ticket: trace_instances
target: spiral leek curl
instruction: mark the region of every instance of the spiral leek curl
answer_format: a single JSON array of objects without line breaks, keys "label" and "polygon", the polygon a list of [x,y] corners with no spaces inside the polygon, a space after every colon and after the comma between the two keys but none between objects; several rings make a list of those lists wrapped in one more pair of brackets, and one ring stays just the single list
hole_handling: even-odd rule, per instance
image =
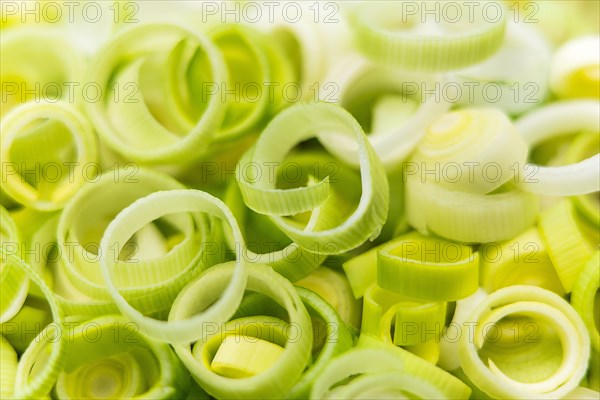
[{"label": "spiral leek curl", "polygon": [[[202,328],[201,337],[191,348],[188,344],[175,344],[175,350],[194,378],[213,396],[231,398],[279,398],[299,378],[309,359],[313,336],[310,326],[310,317],[294,287],[287,280],[276,273],[268,266],[255,264],[248,267],[248,281],[246,289],[266,295],[286,310],[289,323],[273,317],[262,317],[268,320],[249,317],[232,320],[226,323],[211,321],[211,329]],[[210,269],[183,289],[173,305],[169,318],[170,322],[177,323],[181,319],[194,314],[208,306],[218,297],[221,287],[235,275],[237,266],[233,263],[227,263]],[[253,374],[249,374],[248,367],[242,369],[242,365],[249,365],[243,360],[236,360],[230,349],[222,350],[227,353],[219,361],[223,364],[223,359],[229,360],[227,364],[222,365],[216,370],[211,365],[219,354],[221,347],[234,345],[240,352],[237,357],[252,356],[255,351],[248,348],[254,344],[248,337],[251,333],[256,338],[285,348],[278,356],[274,356],[270,365],[256,366]],[[233,342],[225,342],[227,335],[234,335]],[[259,346],[266,346],[265,343],[259,342]],[[264,328],[256,328],[256,323]],[[226,365],[230,365],[227,369],[222,368]],[[229,319],[233,314],[224,317]]]},{"label": "spiral leek curl", "polygon": [[397,398],[401,397],[418,398],[446,398],[465,399],[469,397],[470,389],[460,381],[444,371],[405,351],[365,335],[361,335],[357,347],[344,353],[333,360],[314,383],[310,398],[314,399],[333,398],[339,399],[378,398]]},{"label": "spiral leek curl", "polygon": [[4,398],[9,398],[14,391],[14,386],[18,361],[18,357],[16,352],[6,338],[0,335],[0,388],[0,395]]},{"label": "spiral leek curl", "polygon": [[86,181],[87,166],[97,163],[98,155],[96,139],[92,126],[80,111],[67,102],[30,102],[14,109],[4,117],[0,137],[0,153],[4,162],[13,168],[2,168],[3,190],[17,201],[27,206],[44,211],[61,209]]},{"label": "spiral leek curl", "polygon": [[[575,134],[584,130],[592,132],[600,132],[600,102],[593,100],[584,99],[557,102],[541,108],[527,114],[517,121],[515,126],[526,142],[530,149],[544,141],[548,140],[563,134]],[[538,194],[552,196],[569,196],[586,194],[600,191],[600,154],[596,154],[574,164],[557,167],[543,167],[532,164],[524,165],[515,182],[524,190]]]},{"label": "spiral leek curl", "polygon": [[[342,109],[328,104],[299,105],[286,109],[273,119],[259,138],[254,148],[247,153],[238,165],[238,182],[247,206],[257,212],[268,215],[276,226],[302,247],[317,253],[337,254],[357,247],[368,239],[373,239],[378,235],[386,217],[389,202],[388,185],[382,165],[358,124],[351,115]],[[264,170],[269,165],[281,165],[287,153],[298,143],[316,136],[324,140],[329,132],[338,132],[354,138],[359,144],[359,154],[361,174],[362,194],[354,212],[346,220],[336,221],[339,225],[329,222],[330,228],[319,230],[319,225],[327,222],[328,199],[330,199],[330,186],[328,178],[307,186],[288,190],[276,188],[276,183]],[[282,216],[297,214],[312,210],[311,220],[316,217],[316,221],[303,227],[297,227],[286,221]],[[257,172],[243,173],[251,165],[257,166]],[[334,248],[328,251],[332,244]]]},{"label": "spiral leek curl", "polygon": [[[429,125],[423,140],[418,146],[409,165],[416,169],[424,182],[434,183],[439,187],[452,191],[482,195],[491,192],[511,180],[515,173],[515,165],[521,166],[526,162],[527,146],[505,114],[495,109],[484,109],[470,108],[447,113]],[[435,175],[430,173],[436,171]]]},{"label": "spiral leek curl", "polygon": [[[99,252],[100,256],[99,264],[108,293],[123,314],[139,325],[140,331],[153,338],[171,343],[195,341],[202,337],[202,324],[209,322],[224,322],[233,314],[241,301],[246,283],[247,272],[243,253],[245,249],[243,238],[234,217],[223,202],[209,194],[198,190],[167,190],[153,193],[134,202],[118,214],[107,227],[100,243]],[[235,255],[235,267],[230,282],[223,285],[224,289],[221,297],[206,309],[198,310],[198,314],[187,318],[175,316],[174,320],[166,321],[154,318],[137,309],[135,302],[130,304],[120,278],[117,258],[132,235],[149,223],[163,216],[180,212],[203,213],[228,222],[235,241],[239,246]],[[199,263],[210,261],[211,257],[201,250],[190,261],[189,270],[173,283],[170,293],[177,294],[177,298],[181,297],[183,292],[181,288],[206,267],[194,268]],[[211,244],[211,235],[218,225],[214,220],[211,226],[213,231],[209,229],[200,239],[206,241],[200,243]],[[144,266],[134,262],[133,267]],[[165,284],[156,283],[160,289]],[[164,301],[164,295],[157,298]],[[215,295],[210,302],[217,300]],[[164,304],[171,305],[170,300]]]},{"label": "spiral leek curl", "polygon": [[160,399],[181,398],[189,389],[189,377],[182,364],[167,344],[156,342],[141,334],[136,325],[119,316],[108,315],[88,320],[71,322],[72,330],[69,334],[64,368],[57,380],[55,388],[56,397],[60,399],[101,398],[123,399],[128,398],[142,399],[147,398]]},{"label": "spiral leek curl", "polygon": [[219,96],[223,99],[227,98],[223,93],[226,89],[229,100],[225,117],[216,139],[233,139],[246,132],[262,118],[268,108],[270,97],[264,93],[270,89],[264,83],[273,81],[270,62],[266,50],[265,37],[260,33],[247,26],[225,24],[217,27],[209,32],[208,36],[223,54],[229,75],[229,80],[226,85],[219,88]]},{"label": "spiral leek curl", "polygon": [[[73,315],[95,315],[117,311],[104,281],[99,265],[101,259],[106,256],[100,248],[100,240],[107,225],[120,212],[136,200],[156,191],[183,189],[182,185],[169,176],[143,168],[136,171],[118,170],[107,172],[96,181],[87,185],[70,201],[61,216],[57,226],[58,264],[54,271],[57,282],[61,283],[57,289],[66,312]],[[134,237],[119,243],[119,252],[112,248],[105,250],[118,267],[114,278],[126,298],[147,313],[159,312],[167,309],[187,280],[200,272],[197,268],[199,263],[201,268],[210,264],[215,256],[208,256],[202,247],[201,238],[210,237],[208,223],[204,218],[187,215],[175,215],[166,217],[136,232]]]},{"label": "spiral leek curl", "polygon": [[439,356],[439,339],[445,323],[446,313],[446,302],[427,302],[417,300],[388,291],[374,284],[365,294],[363,301],[363,309],[361,329],[361,333],[372,335],[386,342],[404,346],[408,350],[423,355],[427,359],[435,364]]},{"label": "spiral leek curl", "polygon": [[365,2],[353,10],[351,20],[358,47],[370,58],[384,65],[399,69],[424,72],[437,72],[459,69],[482,61],[489,57],[500,47],[504,35],[507,13],[499,3],[494,2],[500,16],[494,20],[485,18],[479,13],[472,22],[464,15],[469,15],[465,5],[457,4],[459,20],[451,22],[443,18],[436,23],[426,16],[425,11],[417,9],[415,13],[405,12],[405,1],[392,4],[385,2]]},{"label": "spiral leek curl", "polygon": [[[238,185],[231,185],[225,195],[225,201],[231,209],[243,230],[248,248],[248,259],[255,262],[269,264],[279,273],[291,280],[295,281],[308,275],[324,261],[328,252],[335,250],[335,243],[327,243],[319,253],[314,251],[319,249],[316,245],[307,249],[300,246],[289,238],[266,216],[250,210],[244,202]],[[266,174],[273,174],[273,178],[284,187],[291,186],[303,180],[314,179],[325,179],[328,173],[332,175],[330,184],[331,198],[326,209],[319,211],[323,213],[326,211],[340,218],[351,213],[355,204],[359,199],[360,194],[355,189],[360,183],[360,176],[354,171],[338,163],[335,159],[323,152],[302,152],[298,151],[289,155],[281,165],[278,172],[270,170],[260,172]],[[296,220],[302,221],[304,216],[298,215]],[[228,237],[229,244],[232,249],[234,245]],[[330,224],[337,223],[335,219],[331,218]],[[310,218],[315,218],[320,215],[316,213]],[[254,168],[253,164],[249,164],[248,168]],[[276,164],[270,164],[270,168]]]},{"label": "spiral leek curl", "polygon": [[0,255],[8,267],[16,268],[26,273],[31,283],[38,285],[49,306],[52,316],[52,323],[43,328],[20,357],[17,366],[13,397],[18,398],[33,398],[43,396],[50,392],[64,362],[66,338],[63,331],[64,316],[61,308],[48,287],[38,274],[30,266],[14,256],[5,253],[4,249],[0,249]]},{"label": "spiral leek curl", "polygon": [[[89,77],[103,88],[103,95],[100,101],[86,104],[88,112],[102,139],[115,151],[132,160],[148,163],[171,163],[184,160],[189,161],[199,157],[223,122],[226,108],[219,95],[211,94],[212,85],[218,86],[227,81],[227,71],[224,59],[216,46],[203,35],[176,25],[164,24],[139,26],[122,32],[105,45],[93,61]],[[121,88],[120,96],[113,98],[107,95],[111,87]]]},{"label": "spiral leek curl", "polygon": [[584,324],[580,317],[567,302],[554,293],[534,286],[516,285],[495,291],[478,305],[468,318],[469,322],[475,323],[474,328],[470,333],[462,336],[459,343],[459,353],[463,371],[476,386],[491,397],[504,398],[554,399],[563,397],[578,386],[586,371],[590,352],[590,339]]},{"label": "spiral leek curl", "polygon": [[341,319],[348,325],[358,328],[360,323],[360,303],[355,300],[349,283],[344,275],[329,268],[325,267],[319,267],[308,276],[296,282],[295,285],[312,290],[324,299],[334,308]]},{"label": "spiral leek curl", "polygon": [[[409,223],[422,234],[426,235],[430,233],[452,240],[469,243],[483,243],[507,240],[516,236],[534,224],[539,208],[539,201],[535,195],[520,190],[510,185],[503,187],[496,191],[486,195],[479,195],[452,191],[439,187],[433,183],[422,182],[418,176],[409,174],[406,178],[406,212]],[[463,206],[469,203],[469,207]]]}]

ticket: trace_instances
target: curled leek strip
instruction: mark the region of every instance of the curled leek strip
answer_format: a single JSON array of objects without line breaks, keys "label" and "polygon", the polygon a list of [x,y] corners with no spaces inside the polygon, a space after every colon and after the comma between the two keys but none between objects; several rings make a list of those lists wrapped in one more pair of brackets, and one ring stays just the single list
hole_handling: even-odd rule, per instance
[{"label": "curled leek strip", "polygon": [[[518,121],[515,126],[527,143],[530,149],[544,141],[563,134],[573,134],[585,130],[596,133],[600,131],[600,102],[593,100],[572,100],[554,103],[527,114]],[[545,167],[529,164],[523,165],[523,170],[516,181],[519,186],[524,190],[534,193],[551,196],[567,196],[580,195],[600,191],[600,154],[596,154],[584,160],[571,165],[556,167]]]},{"label": "curled leek strip", "polygon": [[426,237],[416,233],[409,233],[394,241],[391,245],[383,247],[378,253],[377,282],[380,287],[408,297],[430,301],[452,301],[467,297],[475,292],[478,287],[478,276],[479,254],[468,246],[432,237]]},{"label": "curled leek strip", "polygon": [[[277,272],[293,282],[306,276],[318,267],[325,259],[327,255],[314,253],[301,247],[290,239],[275,226],[268,217],[254,212],[246,206],[239,188],[235,181],[227,189],[224,200],[236,218],[244,235],[247,248],[247,259],[252,262],[268,264]],[[234,249],[236,245],[230,235],[225,236],[230,249]]]},{"label": "curled leek strip", "polygon": [[408,222],[416,229],[423,234],[432,233],[442,237],[462,242],[473,243],[481,243],[507,240],[514,237],[534,224],[539,208],[538,200],[535,195],[522,191],[507,185],[492,193],[485,195],[480,195],[451,191],[431,183],[423,182],[415,175],[407,175],[406,180],[406,211]]},{"label": "curled leek strip", "polygon": [[385,247],[401,242],[403,240],[401,236],[400,238],[393,239],[368,250],[350,259],[343,263],[343,268],[346,276],[351,286],[354,295],[356,299],[363,297],[365,293],[371,286],[377,282],[377,264],[378,252]]},{"label": "curled leek strip", "polygon": [[[101,137],[113,150],[133,160],[150,163],[169,163],[197,158],[208,145],[214,133],[222,123],[226,109],[220,95],[215,95],[213,90],[227,80],[225,62],[220,52],[205,36],[177,25],[162,24],[158,25],[144,25],[122,32],[104,47],[93,61],[90,76],[91,80],[99,83],[103,91],[100,101],[87,103],[87,110]],[[112,98],[110,88],[121,91]]]},{"label": "curled leek strip", "polygon": [[532,227],[515,238],[499,243],[490,243],[484,245],[478,250],[481,258],[480,273],[480,283],[482,288],[491,293],[503,287],[515,285],[531,285],[540,287],[554,292],[561,296],[565,294],[563,287],[550,258],[547,249],[536,228]]},{"label": "curled leek strip", "polygon": [[361,336],[358,348],[352,349],[333,359],[324,371],[315,381],[310,397],[312,399],[339,399],[382,398],[442,398],[464,399],[468,398],[470,391],[462,382],[436,367],[401,349],[365,336]]},{"label": "curled leek strip", "polygon": [[567,302],[554,293],[534,286],[517,285],[501,289],[491,294],[481,303],[475,309],[468,319],[475,327],[471,333],[462,336],[459,343],[459,352],[462,368],[470,380],[480,389],[492,397],[501,398],[553,399],[560,398],[576,388],[585,374],[590,353],[590,339],[584,324],[580,317]]},{"label": "curled leek strip", "polygon": [[[375,336],[386,342],[392,342],[398,345],[407,346],[422,344],[427,341],[431,334],[439,340],[440,334],[443,328],[446,314],[446,302],[427,302],[417,301],[373,285],[366,292],[363,301],[363,308],[361,332]],[[391,329],[394,325],[394,338],[391,337]]]},{"label": "curled leek strip", "polygon": [[83,64],[82,59],[66,36],[57,31],[27,28],[29,29],[16,29],[2,32],[3,38],[0,47],[3,56],[0,62],[0,71],[1,90],[3,98],[0,113],[2,117],[9,111],[21,104],[30,101],[40,102],[42,99],[53,103],[60,99],[73,103],[81,101],[83,91],[80,86],[83,70]]},{"label": "curled leek strip", "polygon": [[319,267],[308,276],[296,282],[294,285],[310,289],[319,295],[329,303],[336,311],[342,320],[347,324],[358,328],[360,323],[360,304],[354,297],[349,283],[344,275],[329,268],[325,267]]},{"label": "curled leek strip", "polygon": [[459,369],[461,365],[458,348],[458,344],[461,336],[463,334],[470,315],[477,305],[483,301],[487,294],[484,290],[480,288],[472,295],[464,299],[459,300],[455,303],[451,321],[444,327],[439,345],[440,349],[440,356],[437,365],[444,369],[453,373]]},{"label": "curled leek strip", "polygon": [[[242,259],[245,248],[243,237],[232,213],[220,200],[204,192],[196,190],[167,190],[153,193],[136,201],[118,214],[107,227],[102,238],[99,250],[101,271],[109,294],[123,314],[139,325],[140,331],[151,337],[171,343],[196,341],[202,337],[202,324],[209,322],[219,323],[226,321],[235,311],[239,305],[243,296],[247,278],[246,264]],[[205,213],[228,222],[234,239],[238,246],[235,257],[235,266],[228,282],[223,282],[223,291],[218,293],[207,291],[203,295],[208,298],[204,308],[190,312],[187,316],[172,312],[172,320],[164,321],[148,317],[129,303],[119,287],[117,258],[129,238],[142,227],[162,216],[182,212]],[[197,255],[200,259],[206,256],[201,252]],[[178,298],[182,296],[185,290],[179,293]],[[187,319],[190,314],[197,314]]]},{"label": "curled leek strip", "polygon": [[427,361],[399,347],[393,346],[370,335],[365,334],[361,334],[357,343],[356,349],[376,349],[384,351],[388,354],[397,358],[403,364],[403,370],[409,371],[413,375],[424,379],[435,385],[444,395],[440,398],[455,399],[468,399],[471,392],[470,388],[458,379],[447,372]]},{"label": "curled leek strip", "polygon": [[0,246],[3,251],[3,256],[0,262],[0,280],[2,291],[0,294],[0,323],[8,321],[16,315],[23,306],[26,299],[29,288],[29,281],[26,271],[8,265],[4,255],[13,254],[21,255],[20,250],[22,245],[19,231],[14,221],[4,207],[0,206],[0,219],[2,223],[0,227]]},{"label": "curled leek strip", "polygon": [[[307,398],[314,381],[323,371],[327,366],[332,358],[346,351],[352,347],[353,343],[353,338],[350,330],[344,321],[340,317],[334,308],[315,293],[309,290],[301,288],[297,288],[298,293],[310,314],[313,319],[313,336],[316,341],[318,336],[323,335],[323,343],[313,363],[309,365],[300,378],[286,394],[285,397],[291,399],[298,399]],[[315,318],[324,321],[324,327],[314,322]],[[313,355],[315,352],[315,346],[313,346]]]},{"label": "curled leek strip", "polygon": [[119,316],[107,315],[93,319],[70,323],[71,329],[67,346],[64,369],[58,378],[55,388],[58,399],[100,398],[124,399],[129,398],[151,398],[155,399],[180,398],[189,391],[189,376],[171,348],[166,344],[153,341],[140,333],[136,325]]},{"label": "curled leek strip", "polygon": [[[209,37],[223,54],[229,73],[229,80],[227,85],[219,88],[219,94],[223,100],[230,99],[224,121],[215,139],[233,139],[243,134],[256,125],[266,112],[270,98],[267,93],[271,89],[264,84],[272,83],[271,68],[266,51],[266,38],[260,33],[247,26],[227,24],[219,26],[209,32]],[[226,89],[228,97],[224,94]]]},{"label": "curled leek strip", "polygon": [[456,72],[453,77],[461,89],[459,103],[464,106],[491,106],[496,107],[511,115],[518,115],[542,103],[548,95],[548,84],[547,79],[551,56],[550,45],[538,31],[524,23],[507,21],[506,34],[499,50],[488,59],[483,62]]},{"label": "curled leek strip", "polygon": [[[324,253],[333,244],[335,248],[328,253],[337,254],[357,247],[368,239],[373,239],[378,235],[386,217],[389,201],[388,184],[383,167],[360,127],[353,117],[341,108],[329,104],[317,103],[318,104],[297,105],[283,111],[269,124],[258,140],[254,149],[247,153],[238,165],[238,181],[247,206],[260,213],[268,214],[277,227],[302,247],[318,253]],[[325,141],[329,132],[341,133],[354,138],[359,144],[359,155],[361,175],[362,193],[355,211],[338,225],[324,230],[314,230],[310,223],[304,227],[298,227],[286,221],[281,215],[292,215],[312,210],[312,220],[316,216],[316,227],[326,219],[328,215],[319,215],[319,210],[327,206],[327,201],[330,197],[329,179],[326,178],[315,184],[289,190],[276,188],[276,181],[265,172],[268,165],[280,165],[289,151],[298,143],[316,136]],[[254,174],[243,174],[248,165],[258,166],[258,172]]]},{"label": "curled leek strip", "polygon": [[559,98],[575,98],[579,97],[592,98],[600,98],[600,53],[597,48],[600,48],[600,36],[584,36],[569,41],[562,45],[555,53],[552,62],[549,79],[552,90]]},{"label": "curled leek strip", "polygon": [[[308,363],[313,337],[310,327],[310,317],[300,297],[291,283],[267,266],[255,264],[248,267],[247,289],[264,294],[287,311],[290,329],[272,322],[266,325],[267,329],[249,329],[250,325],[255,324],[252,317],[235,320],[223,324],[230,316],[221,314],[222,318],[211,321],[213,329],[202,329],[201,338],[190,348],[189,344],[175,344],[175,350],[194,378],[213,396],[228,398],[280,398],[298,379]],[[226,334],[249,336],[245,332],[256,332],[254,337],[280,345],[285,348],[273,363],[257,374],[236,379],[218,374],[210,365]],[[231,262],[211,268],[184,288],[174,303],[169,318],[172,323],[204,309],[220,295],[221,289],[236,273],[236,264]],[[245,342],[244,347],[253,345]],[[246,350],[250,355],[254,352]],[[235,361],[229,357],[230,363]]]},{"label": "curled leek strip", "polygon": [[577,277],[587,261],[593,254],[595,245],[586,232],[586,222],[581,220],[571,201],[564,199],[552,207],[542,212],[539,221],[539,232],[565,292],[570,293]]},{"label": "curled leek strip", "polygon": [[[367,56],[384,65],[400,69],[424,72],[436,72],[460,69],[484,60],[490,56],[500,47],[504,35],[507,11],[496,1],[492,3],[498,15],[496,19],[487,18],[481,13],[469,13],[464,4],[457,4],[457,13],[459,21],[448,21],[442,17],[441,23],[428,18],[423,4],[421,9],[414,3],[402,1],[391,4],[387,2],[365,2],[354,10],[351,16],[357,45]],[[407,11],[407,6],[412,8],[411,12]],[[467,15],[474,18],[470,21]],[[483,4],[491,4],[487,1]]]},{"label": "curled leek strip", "polygon": [[50,307],[53,322],[43,328],[21,356],[17,367],[15,383],[15,390],[13,394],[14,398],[34,398],[46,395],[51,389],[62,367],[64,357],[66,338],[63,331],[63,312],[51,291],[36,271],[33,270],[30,266],[14,256],[5,253],[4,249],[0,249],[0,257],[6,261],[6,265],[24,271],[32,283],[39,287]]},{"label": "curled leek strip", "polygon": [[[54,271],[59,285],[56,290],[60,293],[60,299],[69,314],[82,315],[91,315],[116,311],[99,268],[99,261],[103,255],[99,247],[103,232],[113,217],[136,200],[156,191],[183,189],[183,185],[166,175],[143,168],[133,170],[121,169],[105,173],[97,181],[84,186],[67,205],[60,218],[56,232],[58,248],[57,265]],[[202,247],[200,237],[207,238],[207,221],[187,215],[178,215],[164,218],[136,233],[132,240],[119,244],[123,250],[113,254],[114,249],[109,249],[110,257],[118,255],[118,267],[113,276],[123,295],[132,303],[149,313],[166,310],[187,281],[211,261]],[[175,241],[169,246],[169,240]]]},{"label": "curled leek strip", "polygon": [[91,125],[81,112],[66,102],[46,103],[37,103],[31,102],[14,109],[4,117],[0,137],[0,155],[8,167],[2,169],[3,190],[20,203],[43,211],[60,209],[86,181],[86,168],[97,161],[98,154],[95,134]]},{"label": "curled leek strip", "polygon": [[[413,151],[425,133],[426,127],[439,116],[448,111],[450,105],[437,89],[445,84],[445,79],[441,77],[390,70],[377,66],[353,54],[343,59],[333,68],[322,89],[321,99],[327,101],[330,93],[331,82],[336,82],[339,91],[336,95],[341,105],[353,114],[369,134],[369,140],[387,170],[393,169]],[[334,139],[321,141],[327,150],[352,166],[358,166],[358,146],[352,138],[342,135],[335,135]]]},{"label": "curled leek strip", "polygon": [[495,109],[464,109],[445,114],[429,126],[422,142],[418,145],[412,160],[405,167],[408,173],[418,173],[422,180],[433,183],[447,190],[464,192],[474,194],[486,194],[496,189],[512,179],[516,171],[515,166],[524,166],[527,154],[527,146],[505,114]]},{"label": "curled leek strip", "polygon": [[600,262],[600,252],[596,250],[596,253],[590,258],[581,271],[574,284],[570,302],[581,316],[588,330],[590,337],[592,346],[597,352],[600,351],[600,335],[599,331],[600,327],[600,306],[598,303],[598,295],[600,288],[600,270],[598,266]]},{"label": "curled leek strip", "polygon": [[18,359],[17,353],[5,337],[1,335],[0,336],[0,394],[2,398],[8,398],[13,395]]}]

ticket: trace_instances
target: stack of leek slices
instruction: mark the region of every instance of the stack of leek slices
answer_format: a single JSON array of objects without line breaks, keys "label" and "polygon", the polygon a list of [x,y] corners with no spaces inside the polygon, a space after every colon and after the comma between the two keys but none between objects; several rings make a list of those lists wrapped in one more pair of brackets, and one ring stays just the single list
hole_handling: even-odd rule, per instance
[{"label": "stack of leek slices", "polygon": [[341,2],[132,2],[97,5],[97,17],[54,18],[62,3],[29,2],[40,15],[36,20],[17,5],[4,7],[1,29],[0,344],[0,397],[10,399],[371,399],[376,398],[469,399],[597,399],[600,395],[600,36],[598,25],[577,23],[590,12],[577,2],[516,2],[484,0],[478,3],[387,1]]}]

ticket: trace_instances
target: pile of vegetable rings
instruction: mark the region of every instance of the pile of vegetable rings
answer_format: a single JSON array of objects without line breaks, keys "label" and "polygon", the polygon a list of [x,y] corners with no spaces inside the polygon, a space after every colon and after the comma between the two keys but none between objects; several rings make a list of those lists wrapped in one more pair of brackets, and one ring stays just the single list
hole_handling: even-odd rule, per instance
[{"label": "pile of vegetable rings", "polygon": [[0,178],[0,397],[4,399],[550,399],[599,399],[600,383],[600,3],[596,1],[319,1],[5,1],[1,3],[0,46]]}]

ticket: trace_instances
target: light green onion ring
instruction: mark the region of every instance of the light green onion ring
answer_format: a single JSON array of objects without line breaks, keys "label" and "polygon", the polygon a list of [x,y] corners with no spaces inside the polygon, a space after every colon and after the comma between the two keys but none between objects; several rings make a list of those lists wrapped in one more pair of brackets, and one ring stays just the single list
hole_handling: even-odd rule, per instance
[{"label": "light green onion ring", "polygon": [[430,301],[452,301],[467,297],[476,291],[478,287],[478,278],[479,254],[469,246],[455,243],[433,237],[426,237],[416,233],[410,233],[397,239],[390,245],[384,247],[378,251],[377,283],[381,288],[393,291],[408,297]]},{"label": "light green onion ring", "polygon": [[[527,114],[516,122],[516,127],[531,149],[542,141],[547,140],[562,134],[574,134],[584,130],[592,132],[600,132],[600,102],[595,100],[573,100],[556,102]],[[556,167],[543,167],[530,164],[524,165],[519,177],[515,182],[524,190],[539,194],[553,196],[567,196],[580,195],[600,191],[600,153],[571,165]]]},{"label": "light green onion ring", "polygon": [[270,99],[269,87],[264,84],[273,84],[271,66],[267,54],[267,44],[264,35],[248,26],[229,24],[222,24],[208,32],[208,36],[223,54],[229,73],[229,80],[226,85],[219,88],[218,96],[223,100],[227,100],[228,106],[223,124],[215,137],[215,140],[227,140],[234,139],[247,132],[260,121],[267,111]]},{"label": "light green onion ring", "polygon": [[[98,83],[104,92],[116,87],[122,89],[117,102],[106,93],[98,102],[86,103],[88,112],[102,139],[114,150],[133,160],[150,163],[170,163],[197,158],[208,145],[213,135],[221,125],[226,110],[220,96],[210,95],[208,85],[219,85],[227,80],[227,71],[223,57],[214,44],[198,32],[177,25],[161,24],[153,24],[139,26],[122,32],[99,51],[97,56],[92,62],[92,67],[89,75],[91,80]],[[210,82],[198,76],[203,73],[194,70],[202,67],[193,63],[190,68],[174,68],[173,85],[179,85],[183,79],[190,79],[199,92],[190,94],[190,102],[194,103],[194,97],[204,97],[202,114],[188,131],[174,131],[161,124],[147,107],[142,91],[141,81],[144,65],[151,67],[152,55],[159,57],[158,51],[178,51],[181,46],[187,45],[186,39],[193,42],[194,52],[181,55],[192,58],[196,57],[198,49],[203,53],[209,66]],[[181,93],[170,85],[171,93]],[[178,106],[177,113],[185,113]],[[115,77],[115,71],[120,71],[120,75]],[[167,103],[177,100],[168,99]]]},{"label": "light green onion ring", "polygon": [[[268,213],[275,224],[287,235],[302,247],[315,252],[324,252],[333,243],[335,249],[328,254],[337,254],[357,247],[368,239],[374,239],[379,233],[387,214],[389,199],[388,185],[383,166],[368,141],[361,128],[351,115],[341,108],[328,104],[319,103],[298,105],[286,109],[273,119],[259,138],[253,151],[247,153],[246,158],[238,164],[238,170],[244,171],[247,166],[257,165],[258,174],[251,176],[239,172],[237,177],[245,202],[250,208],[262,213]],[[339,225],[333,228],[320,231],[296,227],[277,215],[290,215],[322,206],[329,196],[329,182],[325,179],[316,184],[290,190],[276,189],[274,179],[269,179],[269,174],[264,173],[269,163],[281,164],[290,150],[298,143],[316,136],[325,141],[329,132],[340,133],[353,137],[359,144],[359,161],[361,172],[362,194],[355,212]]]},{"label": "light green onion ring", "polygon": [[[61,216],[57,230],[58,262],[54,272],[64,286],[60,298],[68,304],[67,312],[78,311],[77,315],[95,315],[99,313],[116,312],[98,265],[102,254],[99,248],[103,231],[114,216],[136,200],[156,191],[182,189],[183,185],[166,175],[142,168],[131,171],[119,169],[105,173],[96,181],[85,186],[67,205]],[[164,223],[184,238],[171,249],[167,248],[161,233],[156,232],[157,240],[153,245],[145,244],[152,242],[152,238],[143,238],[143,231],[136,232],[136,240],[120,244],[124,250],[117,253],[126,259],[120,259],[113,277],[126,299],[148,313],[166,310],[188,280],[199,273],[214,257],[205,255],[200,239],[209,239],[208,221],[186,215],[165,218]],[[73,293],[81,293],[85,298],[73,298]],[[149,228],[157,230],[153,223]]]},{"label": "light green onion ring", "polygon": [[58,399],[97,398],[132,398],[141,399],[145,398],[160,399],[181,398],[189,389],[189,375],[168,344],[156,342],[140,333],[136,325],[119,316],[106,315],[89,320],[70,322],[70,328],[64,369],[58,379],[55,389]]},{"label": "light green onion ring", "polygon": [[[98,153],[96,139],[92,126],[79,110],[67,102],[45,103],[30,102],[14,109],[4,117],[0,135],[1,155],[4,163],[13,164],[14,170],[2,167],[3,190],[17,201],[31,207],[44,211],[60,209],[85,182],[85,170],[89,164],[97,163]],[[31,182],[27,177],[31,169],[36,177]],[[77,155],[72,158],[64,158],[63,153]],[[64,135],[65,131],[69,133],[69,140]],[[28,159],[35,156],[35,163]],[[32,126],[36,121],[38,125]]]},{"label": "light green onion ring", "polygon": [[406,180],[406,211],[408,222],[421,233],[426,235],[430,232],[439,236],[461,242],[470,243],[482,243],[500,241],[509,239],[517,235],[534,224],[539,209],[538,198],[534,195],[509,186],[498,192],[485,195],[478,195],[451,191],[431,183],[423,183],[417,175],[407,175]]},{"label": "light green onion ring", "polygon": [[506,115],[497,109],[487,108],[466,108],[445,114],[429,125],[411,160],[405,167],[407,173],[417,172],[423,182],[433,183],[447,190],[481,195],[489,193],[511,180],[517,170],[515,166],[521,167],[525,163],[527,155],[527,145]]},{"label": "light green onion ring", "polygon": [[[248,267],[248,278],[247,289],[266,295],[272,299],[287,311],[290,325],[297,333],[293,340],[285,329],[286,337],[285,349],[280,358],[264,372],[247,378],[234,379],[218,375],[209,369],[209,355],[212,335],[207,334],[208,323],[215,325],[224,325],[217,329],[216,337],[221,339],[220,330],[227,330],[227,324],[222,324],[230,317],[223,314],[217,319],[209,320],[200,335],[201,339],[194,345],[193,355],[189,344],[175,344],[175,350],[195,379],[210,393],[219,397],[234,398],[280,398],[300,376],[308,362],[313,339],[309,314],[304,306],[300,297],[291,283],[267,266],[255,264]],[[197,312],[210,304],[219,295],[220,289],[230,279],[235,276],[237,267],[234,262],[230,262],[210,269],[183,289],[173,305],[169,320],[175,322]]]},{"label": "light green onion ring", "polygon": [[[171,190],[156,192],[136,201],[118,214],[111,222],[107,228],[100,244],[100,267],[109,293],[121,312],[139,325],[140,330],[148,336],[171,343],[180,342],[191,342],[202,338],[202,325],[207,322],[225,322],[236,310],[242,299],[247,278],[246,265],[242,258],[245,247],[241,232],[230,210],[218,199],[204,192],[196,190]],[[236,252],[235,268],[230,281],[217,300],[207,309],[188,319],[163,321],[148,317],[128,303],[114,281],[115,255],[119,253],[129,238],[137,231],[145,225],[162,216],[182,212],[208,213],[229,223],[234,239],[239,247]],[[215,300],[215,296],[210,300]]]},{"label": "light green onion ring", "polygon": [[[325,329],[323,341],[325,341],[314,361],[303,373],[301,377],[284,396],[289,399],[300,399],[307,398],[314,381],[318,378],[333,358],[351,348],[353,344],[353,338],[349,328],[333,307],[318,295],[307,289],[297,287],[296,289],[309,313],[315,315],[323,320],[325,327],[316,329]],[[313,332],[313,337],[323,332]],[[313,324],[313,330],[320,325]]]},{"label": "light green onion ring", "polygon": [[[479,388],[492,397],[503,398],[554,399],[564,396],[576,387],[585,374],[590,353],[590,339],[584,324],[580,317],[567,302],[554,293],[534,286],[517,285],[501,289],[491,294],[475,308],[468,320],[475,324],[474,337],[472,332],[462,336],[459,343],[459,352],[462,368],[470,380]],[[484,362],[479,354],[489,334],[489,326],[496,325],[504,318],[511,315],[528,317],[544,322],[551,327],[562,344],[562,362],[548,377],[534,377],[528,382],[515,380],[499,369],[491,359]],[[528,356],[528,360],[513,361],[514,369],[519,371],[520,363],[537,361]],[[535,354],[541,360],[545,359],[547,351],[540,348]],[[515,347],[518,342],[510,338],[508,343]],[[544,346],[539,340],[532,345]]]}]

